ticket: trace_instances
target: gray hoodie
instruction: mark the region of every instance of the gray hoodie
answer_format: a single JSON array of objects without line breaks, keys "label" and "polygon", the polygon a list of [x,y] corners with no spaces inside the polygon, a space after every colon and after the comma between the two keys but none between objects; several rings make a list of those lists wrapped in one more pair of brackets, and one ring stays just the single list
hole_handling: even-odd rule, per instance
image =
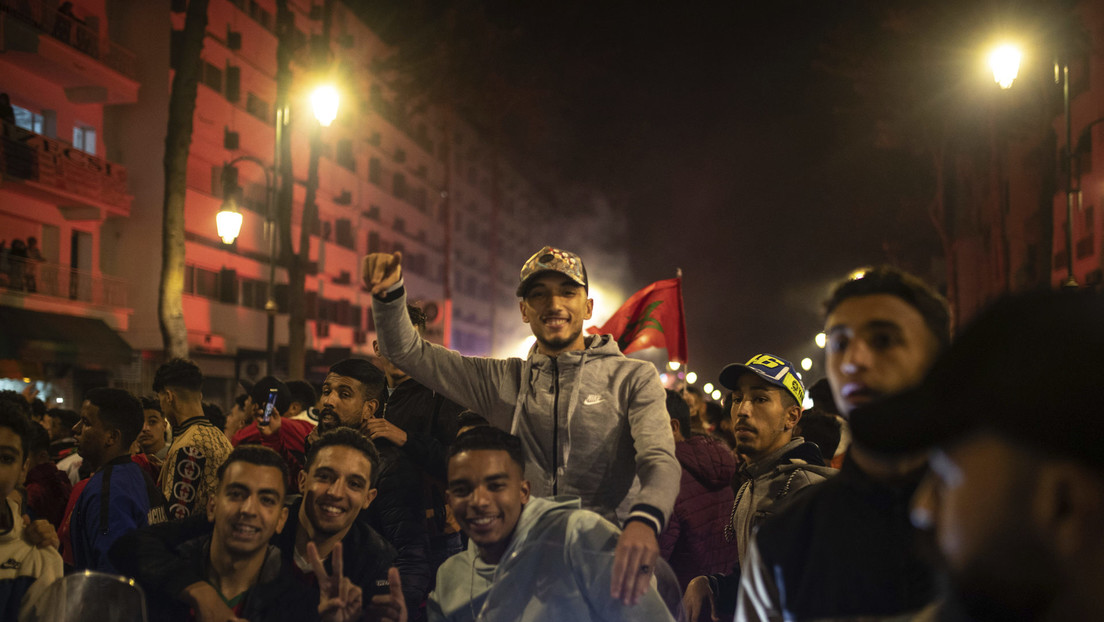
[{"label": "gray hoodie", "polygon": [[418,382],[487,418],[491,423],[520,437],[527,455],[525,475],[531,483],[533,496],[572,495],[580,497],[583,507],[615,521],[615,511],[638,475],[642,485],[632,515],[647,519],[660,533],[671,513],[679,487],[681,468],[674,455],[674,444],[665,403],[666,395],[653,365],[625,357],[609,335],[591,336],[585,350],[565,352],[553,359],[539,353],[534,345],[527,358],[496,359],[465,356],[421,339],[409,321],[405,294],[387,302],[374,298],[372,306],[381,353]]},{"label": "gray hoodie", "polygon": [[618,532],[615,526],[594,513],[580,510],[578,498],[562,497],[551,499],[532,498],[523,510],[509,546],[498,565],[482,562],[473,541],[465,551],[446,560],[439,570],[436,587],[429,600],[428,613],[430,622],[503,621],[517,622],[608,621],[631,620],[669,622],[674,620],[654,585],[635,606],[627,607],[610,597],[610,580]]}]

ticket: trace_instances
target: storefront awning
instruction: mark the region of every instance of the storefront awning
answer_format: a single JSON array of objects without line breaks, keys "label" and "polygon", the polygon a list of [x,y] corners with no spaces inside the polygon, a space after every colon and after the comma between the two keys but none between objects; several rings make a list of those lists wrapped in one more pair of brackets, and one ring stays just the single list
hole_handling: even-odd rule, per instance
[{"label": "storefront awning", "polygon": [[83,366],[105,366],[130,364],[134,352],[121,336],[100,319],[42,312],[12,307],[0,307],[0,359],[11,359],[25,361],[65,363]]}]

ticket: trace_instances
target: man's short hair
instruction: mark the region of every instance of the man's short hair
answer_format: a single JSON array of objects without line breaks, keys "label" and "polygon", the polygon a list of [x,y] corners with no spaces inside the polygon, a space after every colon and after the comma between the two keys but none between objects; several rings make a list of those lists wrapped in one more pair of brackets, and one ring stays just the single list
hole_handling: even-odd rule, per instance
[{"label": "man's short hair", "polygon": [[803,412],[799,425],[799,429],[795,430],[794,435],[803,437],[806,441],[814,443],[820,448],[822,456],[826,462],[834,457],[841,438],[841,426],[835,416],[816,409],[810,409]]},{"label": "man's short hair", "polygon": [[28,457],[41,451],[48,452],[50,444],[50,438],[49,434],[43,426],[35,424],[30,427],[28,442],[28,454],[24,457]]},{"label": "man's short hair", "polygon": [[359,381],[363,387],[366,399],[380,399],[386,386],[386,377],[383,371],[367,360],[358,358],[349,358],[338,362],[330,367],[329,372],[340,376],[349,377]]},{"label": "man's short hair", "polygon": [[459,435],[450,446],[448,453],[449,460],[458,454],[466,451],[485,450],[499,450],[507,452],[511,460],[518,465],[523,475],[525,470],[525,454],[520,438],[493,426],[477,426]]},{"label": "man's short hair", "polygon": [[690,412],[688,405],[679,393],[670,389],[666,389],[666,406],[670,419],[677,421],[682,435],[688,439],[691,434]]},{"label": "man's short hair", "polygon": [[120,434],[120,442],[125,447],[129,447],[137,437],[144,425],[144,414],[141,403],[135,396],[122,389],[102,387],[89,390],[83,398],[98,409],[98,415],[106,430],[118,430]]},{"label": "man's short hair", "polygon": [[248,399],[248,394],[242,394],[235,397],[233,401],[235,405],[239,408],[244,409],[246,400]]},{"label": "man's short hair", "polygon": [[313,386],[308,382],[304,380],[292,380],[285,383],[290,394],[290,403],[298,403],[305,409],[314,406],[318,400],[318,396]]},{"label": "man's short hair", "polygon": [[881,266],[865,270],[862,276],[841,281],[835,286],[831,294],[824,304],[824,314],[825,318],[829,315],[844,301],[850,298],[870,295],[885,294],[897,297],[918,311],[931,332],[936,337],[941,353],[951,342],[951,316],[948,303],[941,295],[918,277],[891,266]]},{"label": "man's short hair", "polygon": [[80,418],[79,413],[70,409],[54,408],[49,410],[48,410],[46,414],[51,417],[59,420],[65,429],[70,430],[76,425]]},{"label": "man's short hair", "polygon": [[161,365],[156,371],[153,383],[153,390],[158,393],[168,387],[197,392],[201,392],[203,376],[198,366],[191,360],[180,358],[174,358]]},{"label": "man's short hair", "polygon": [[281,474],[280,482],[284,487],[284,494],[286,495],[286,485],[289,475],[288,467],[284,459],[275,451],[262,445],[252,444],[242,444],[232,450],[225,460],[216,471],[219,485],[223,482],[225,472],[233,462],[244,462],[258,466],[278,468]]},{"label": "man's short hair", "polygon": [[0,401],[11,403],[21,413],[30,418],[33,412],[31,406],[21,394],[12,390],[0,390]]},{"label": "man's short hair", "polygon": [[457,415],[457,429],[461,429],[467,427],[486,426],[491,424],[489,422],[485,417],[480,414],[470,410],[465,410]]},{"label": "man's short hair", "polygon": [[23,459],[25,460],[29,455],[32,425],[41,429],[41,426],[32,422],[29,418],[18,406],[16,402],[5,399],[0,399],[0,427],[9,428],[14,434],[20,438],[20,445]]},{"label": "man's short hair", "polygon": [[370,480],[370,486],[374,487],[378,477],[380,458],[378,450],[370,440],[358,431],[348,427],[338,427],[322,434],[319,439],[313,442],[305,459],[304,471],[309,471],[319,451],[327,447],[338,446],[348,447],[362,453],[371,465]]},{"label": "man's short hair", "polygon": [[159,399],[155,396],[143,396],[140,398],[143,410],[154,410],[160,413],[162,412]]},{"label": "man's short hair", "polygon": [[408,304],[407,309],[410,320],[414,327],[419,331],[425,331],[427,324],[427,314],[419,307],[414,305]]},{"label": "man's short hair", "polygon": [[227,419],[221,408],[216,404],[208,402],[202,402],[202,410],[205,418],[207,418],[212,424],[221,429],[225,428]]}]

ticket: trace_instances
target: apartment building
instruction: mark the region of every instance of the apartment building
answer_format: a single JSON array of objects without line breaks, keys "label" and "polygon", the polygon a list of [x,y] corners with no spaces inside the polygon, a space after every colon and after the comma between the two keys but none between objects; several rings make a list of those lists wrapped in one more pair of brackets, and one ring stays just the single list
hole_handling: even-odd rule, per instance
[{"label": "apartment building", "polygon": [[136,103],[141,86],[135,73],[136,54],[112,37],[105,2],[92,1],[59,11],[59,3],[42,0],[0,0],[0,92],[9,100],[10,110],[0,103],[3,135],[0,156],[0,239],[4,244],[0,277],[0,388],[20,390],[26,380],[33,381],[48,404],[73,407],[73,400],[87,388],[126,378],[134,372],[135,352],[121,336],[129,330],[135,313],[130,283],[117,272],[105,268],[100,261],[103,247],[114,242],[103,235],[110,224],[128,219],[134,206],[127,167],[109,153],[104,120],[113,110]]}]

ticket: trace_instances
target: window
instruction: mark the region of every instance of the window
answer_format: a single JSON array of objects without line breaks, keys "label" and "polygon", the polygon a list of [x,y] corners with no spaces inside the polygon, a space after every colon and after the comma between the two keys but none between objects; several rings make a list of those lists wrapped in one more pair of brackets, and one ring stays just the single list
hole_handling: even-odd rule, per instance
[{"label": "window", "polygon": [[380,237],[378,232],[372,232],[368,233],[367,250],[368,253],[376,253],[382,251],[382,246]]},{"label": "window", "polygon": [[217,299],[219,294],[218,287],[218,273],[200,268],[196,267],[194,270],[194,275],[193,279],[194,285],[194,295],[212,299]]},{"label": "window", "polygon": [[351,171],[355,172],[356,166],[353,150],[353,143],[351,139],[342,139],[337,142],[336,159],[337,164]]},{"label": "window", "polygon": [[405,175],[401,173],[394,173],[393,178],[392,193],[396,198],[405,199],[407,195],[407,187],[405,177]]},{"label": "window", "polygon": [[269,116],[269,104],[252,93],[248,93],[246,108],[250,114],[263,121],[268,122]]},{"label": "window", "polygon": [[78,124],[73,126],[73,138],[72,143],[75,148],[91,155],[96,155],[96,130],[89,126]]},{"label": "window", "polygon": [[222,70],[210,63],[203,61],[202,68],[201,81],[208,87],[217,92],[222,92]]},{"label": "window", "polygon": [[30,111],[22,107],[13,105],[16,126],[40,134],[44,134],[44,116]]},{"label": "window", "polygon": [[370,159],[369,166],[369,181],[378,185],[382,183],[382,169],[381,162],[379,158],[374,157]]}]

